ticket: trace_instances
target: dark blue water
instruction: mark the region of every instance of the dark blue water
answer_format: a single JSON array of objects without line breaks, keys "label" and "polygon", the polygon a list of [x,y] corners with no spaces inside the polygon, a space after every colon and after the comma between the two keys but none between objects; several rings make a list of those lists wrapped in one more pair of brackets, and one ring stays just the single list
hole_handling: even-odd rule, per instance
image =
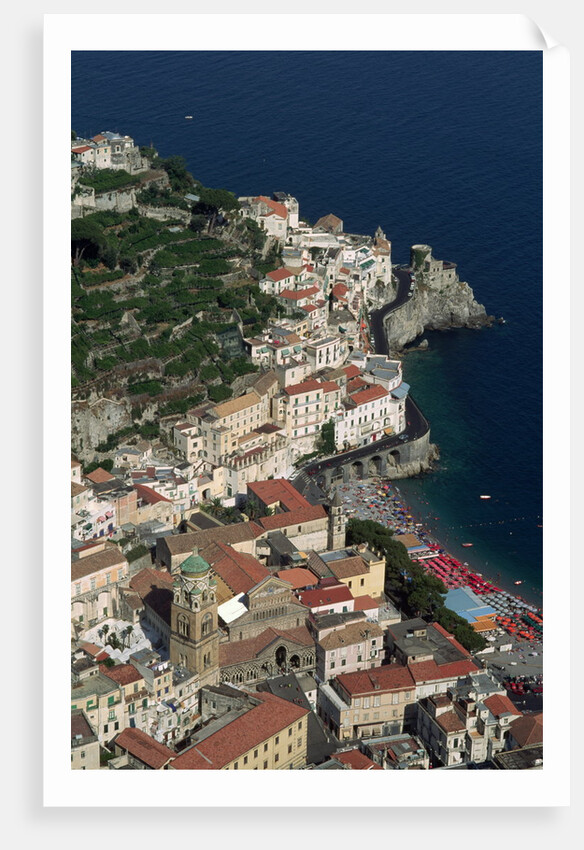
[{"label": "dark blue water", "polygon": [[[411,243],[428,243],[437,258],[452,260],[489,313],[506,318],[506,324],[487,330],[429,334],[430,351],[405,357],[405,375],[432,425],[432,438],[443,454],[438,472],[422,481],[405,481],[399,486],[413,504],[433,518],[429,522],[454,552],[506,586],[521,579],[523,595],[537,598],[542,586],[542,320],[542,58],[540,52],[129,52],[75,52],[72,58],[72,127],[81,136],[111,129],[132,135],[139,144],[153,144],[162,156],[183,155],[192,174],[206,185],[227,188],[239,195],[286,191],[299,198],[301,213],[311,221],[331,211],[343,219],[346,231],[372,234],[379,224],[393,243],[393,262],[407,262]],[[473,549],[456,549],[462,541],[473,542]]]}]

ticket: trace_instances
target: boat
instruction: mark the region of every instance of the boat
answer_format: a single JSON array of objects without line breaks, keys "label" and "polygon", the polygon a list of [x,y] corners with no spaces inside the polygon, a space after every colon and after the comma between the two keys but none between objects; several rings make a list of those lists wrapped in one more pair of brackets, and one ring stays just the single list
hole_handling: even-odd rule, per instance
[{"label": "boat", "polygon": [[480,495],[480,499],[485,500],[487,500],[491,498],[491,496],[489,495]]},{"label": "boat", "polygon": [[522,580],[519,580],[514,582],[515,585],[521,585],[523,583]]},{"label": "boat", "polygon": [[186,115],[185,118],[186,120],[190,120],[194,118],[193,117],[192,115]]},{"label": "boat", "polygon": [[468,543],[462,543],[461,545],[464,547],[472,547],[473,545],[474,544],[470,543],[466,542]]}]

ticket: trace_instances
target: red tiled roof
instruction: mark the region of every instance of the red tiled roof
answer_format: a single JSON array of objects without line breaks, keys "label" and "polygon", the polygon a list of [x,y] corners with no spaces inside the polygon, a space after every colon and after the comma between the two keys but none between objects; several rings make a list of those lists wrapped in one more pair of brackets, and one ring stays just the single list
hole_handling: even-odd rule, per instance
[{"label": "red tiled roof", "polygon": [[315,506],[304,507],[267,517],[260,518],[258,521],[262,528],[266,530],[273,530],[320,519],[327,519],[327,513],[320,504]]},{"label": "red tiled roof", "polygon": [[294,277],[294,274],[287,269],[282,267],[275,270],[268,272],[266,276],[275,282],[280,281],[288,277]]},{"label": "red tiled roof", "polygon": [[115,744],[122,748],[151,768],[154,769],[162,769],[162,767],[175,758],[175,753],[144,732],[136,728],[127,728],[116,736],[115,740]]},{"label": "red tiled roof", "polygon": [[343,368],[348,380],[349,380],[361,374],[360,369],[355,365],[351,365]]},{"label": "red tiled roof", "polygon": [[[395,664],[391,664],[375,668],[369,671],[360,671],[351,673],[341,674],[337,677],[338,682],[352,697],[361,694],[370,694],[378,691],[399,690],[414,690],[415,682],[409,668]],[[374,687],[377,682],[379,688]]]},{"label": "red tiled roof", "polygon": [[374,385],[367,388],[368,389],[363,389],[356,392],[350,396],[351,400],[357,405],[361,405],[389,395],[386,389],[380,385]]},{"label": "red tiled roof", "polygon": [[208,561],[212,566],[217,575],[225,582],[235,595],[245,593],[265,578],[271,575],[270,571],[254,557],[244,553],[240,553],[226,544],[218,543],[215,546],[215,557],[206,552],[209,557]]},{"label": "red tiled roof", "polygon": [[304,312],[310,313],[314,312],[317,308],[315,305],[311,304],[307,305],[302,305],[299,309],[306,311]]},{"label": "red tiled roof", "polygon": [[281,204],[270,199],[264,196],[259,196],[253,199],[256,202],[262,202],[270,208],[270,212],[266,215],[276,214],[282,218],[288,218],[288,211],[285,205]]},{"label": "red tiled roof", "polygon": [[439,665],[439,667],[441,678],[460,678],[481,669],[477,663],[469,659],[464,659],[459,661],[446,664]]},{"label": "red tiled roof", "polygon": [[465,731],[466,727],[454,710],[450,710],[442,713],[435,718],[436,723],[446,732],[448,733]]},{"label": "red tiled roof", "polygon": [[176,758],[171,765],[175,769],[221,769],[245,753],[272,737],[279,732],[307,715],[309,710],[298,705],[265,692],[252,694],[260,703],[236,719]]},{"label": "red tiled roof", "polygon": [[374,762],[359,750],[356,749],[351,751],[342,753],[335,754],[333,758],[337,761],[351,769],[358,770],[382,770],[383,768]]},{"label": "red tiled roof", "polygon": [[494,695],[484,700],[485,704],[496,718],[499,718],[502,714],[511,713],[511,714],[521,716],[522,712],[515,706],[508,696],[504,695]]},{"label": "red tiled roof", "polygon": [[357,611],[368,610],[374,608],[379,608],[379,602],[376,602],[371,596],[367,595],[362,595],[364,596],[354,597],[354,610]]},{"label": "red tiled roof", "polygon": [[292,589],[295,590],[312,586],[318,583],[318,577],[308,569],[302,568],[291,568],[276,572],[276,576],[281,579],[288,582],[292,585]]},{"label": "red tiled roof", "polygon": [[116,477],[104,469],[99,467],[92,472],[86,475],[85,477],[97,484],[105,482],[113,479]]},{"label": "red tiled roof", "polygon": [[350,269],[349,269],[345,267],[341,267],[339,270],[339,273],[346,274],[350,274]]},{"label": "red tiled roof", "polygon": [[173,584],[173,578],[169,572],[152,568],[144,568],[134,575],[130,580],[129,585],[130,589],[136,592],[142,597],[155,587],[165,587],[172,588]]},{"label": "red tiled roof", "polygon": [[303,507],[308,507],[310,504],[293,486],[287,479],[281,478],[276,479],[250,482],[247,485],[248,492],[252,492],[261,502],[268,506],[279,503],[288,510],[292,510]]},{"label": "red tiled roof", "polygon": [[305,298],[309,298],[321,291],[316,286],[312,286],[305,289],[297,290],[284,289],[280,294],[273,297],[283,298],[295,301]]},{"label": "red tiled roof", "polygon": [[408,667],[416,683],[433,681],[437,681],[446,678],[434,660],[418,662],[409,662]]},{"label": "red tiled roof", "polygon": [[126,685],[143,679],[142,674],[131,664],[121,664],[113,667],[109,667],[104,664],[100,664],[100,672],[120,685]]},{"label": "red tiled roof", "polygon": [[301,593],[299,596],[300,601],[306,606],[311,608],[353,600],[353,596],[346,585],[342,584],[332,587],[318,588]]},{"label": "red tiled roof", "polygon": [[513,721],[512,730],[512,736],[520,747],[543,743],[543,713],[531,715],[525,715]]},{"label": "red tiled roof", "polygon": [[347,385],[347,389],[349,393],[353,393],[364,387],[369,387],[372,385],[365,380],[361,375],[357,375],[356,377],[348,381]]},{"label": "red tiled roof", "polygon": [[332,294],[337,298],[341,298],[346,300],[346,295],[348,291],[348,287],[345,284],[339,283],[332,286]]},{"label": "red tiled roof", "polygon": [[80,147],[72,148],[71,151],[75,153],[82,153],[93,149],[89,146],[82,146]]},{"label": "red tiled roof", "polygon": [[321,391],[324,393],[339,391],[339,386],[333,381],[327,381],[319,382],[314,379],[309,379],[298,384],[287,386],[284,391],[289,395],[296,395],[305,392]]},{"label": "red tiled roof", "polygon": [[162,501],[172,504],[171,500],[168,499],[151,488],[141,484],[135,483],[134,488],[142,499],[149,504],[155,504]]}]

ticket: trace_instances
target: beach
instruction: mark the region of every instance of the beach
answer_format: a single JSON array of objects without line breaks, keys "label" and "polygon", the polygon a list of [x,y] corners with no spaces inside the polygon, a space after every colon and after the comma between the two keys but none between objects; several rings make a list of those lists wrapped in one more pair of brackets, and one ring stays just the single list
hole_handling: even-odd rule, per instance
[{"label": "beach", "polygon": [[543,618],[541,609],[521,597],[501,588],[491,579],[474,570],[469,562],[462,562],[450,554],[427,530],[405,501],[398,487],[390,481],[382,478],[365,481],[354,481],[340,486],[339,491],[348,519],[372,520],[392,529],[396,536],[408,534],[414,536],[419,544],[411,554],[428,571],[440,578],[448,589],[460,587],[469,588],[482,602],[496,610],[497,631],[487,637],[490,646],[489,651],[480,654],[490,667],[494,665],[499,677],[528,677],[540,681],[543,673]]}]

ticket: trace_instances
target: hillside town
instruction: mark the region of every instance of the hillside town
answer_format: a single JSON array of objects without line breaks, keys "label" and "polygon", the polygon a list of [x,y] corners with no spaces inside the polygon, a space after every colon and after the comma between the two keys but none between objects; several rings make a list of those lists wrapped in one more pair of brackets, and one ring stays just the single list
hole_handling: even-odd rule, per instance
[{"label": "hillside town", "polygon": [[[253,221],[280,257],[277,267],[258,276],[257,286],[279,306],[262,329],[250,335],[236,307],[220,348],[255,365],[241,394],[218,402],[206,398],[181,413],[158,416],[159,436],[122,441],[88,460],[73,453],[71,464],[71,769],[224,770],[539,769],[543,763],[541,687],[534,651],[524,687],[511,689],[501,672],[519,652],[518,640],[535,647],[541,637],[537,612],[525,609],[525,635],[512,634],[497,606],[496,587],[474,585],[459,563],[458,582],[446,581],[447,556],[404,511],[392,481],[409,473],[405,463],[418,438],[410,424],[410,392],[398,357],[377,353],[369,318],[371,311],[395,300],[400,284],[391,257],[391,243],[379,227],[373,237],[345,233],[342,219],[327,213],[310,226],[301,219],[298,200],[283,192],[238,199],[238,218]],[[374,538],[359,540],[353,523],[370,519],[390,529],[406,557],[458,593],[451,604],[484,639],[483,650],[469,649],[433,617],[403,609],[388,580],[390,555]],[[72,139],[72,172],[120,168],[136,176],[148,166],[131,138],[106,131],[90,139]],[[399,269],[410,303],[427,278],[456,280],[456,268],[426,254],[417,268]],[[382,504],[376,515],[356,517],[358,506]],[[72,208],[96,201],[85,192],[72,198]]]}]

